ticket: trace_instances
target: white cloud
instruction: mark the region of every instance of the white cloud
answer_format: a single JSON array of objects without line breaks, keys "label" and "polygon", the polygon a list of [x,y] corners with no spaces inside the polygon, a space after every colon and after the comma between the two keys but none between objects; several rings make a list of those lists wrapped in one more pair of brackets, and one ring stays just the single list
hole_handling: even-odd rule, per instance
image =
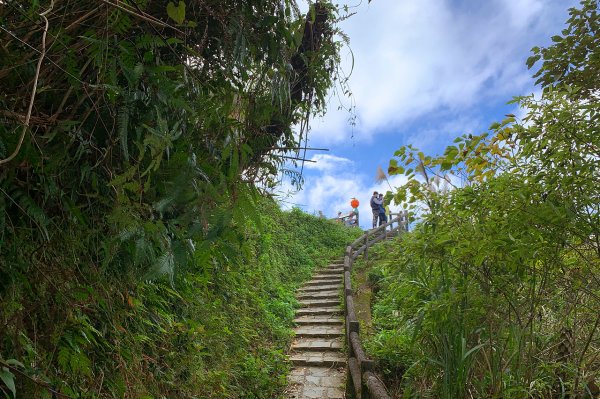
[{"label": "white cloud", "polygon": [[[372,213],[369,203],[373,191],[386,192],[392,188],[398,187],[406,182],[406,178],[402,176],[393,176],[389,178],[389,185],[386,181],[379,183],[375,182],[375,169],[372,176],[362,174],[354,175],[349,171],[345,172],[339,170],[335,172],[326,171],[319,175],[306,176],[305,188],[299,192],[293,192],[290,185],[284,185],[281,189],[282,193],[288,192],[288,196],[282,195],[280,201],[282,207],[288,209],[295,205],[310,213],[317,214],[320,210],[329,218],[335,217],[340,210],[344,215],[351,211],[350,201],[354,198],[358,199],[360,203],[359,207],[360,223],[362,228],[371,228]],[[398,211],[399,207],[391,205],[392,211]]]},{"label": "white cloud", "polygon": [[500,2],[509,15],[509,20],[512,26],[518,28],[524,28],[533,21],[537,21],[536,16],[538,14],[542,11],[543,7],[548,5],[548,1],[536,0],[522,0],[518,1],[510,0],[500,0]]},{"label": "white cloud", "polygon": [[[508,101],[512,96],[532,92],[533,81],[525,66],[530,47],[542,44],[548,37],[559,32],[562,23],[567,17],[566,8],[576,4],[578,0],[491,0],[485,1],[449,0],[374,0],[370,4],[364,0],[354,8],[355,0],[349,0],[350,10],[358,13],[342,23],[342,29],[349,35],[354,59],[354,70],[350,82],[357,113],[357,126],[353,129],[348,123],[348,112],[337,110],[337,97],[332,95],[327,116],[313,120],[309,145],[345,149],[353,160],[330,154],[320,154],[312,158],[318,164],[306,164],[305,186],[303,191],[291,195],[287,201],[315,214],[320,209],[329,217],[334,217],[338,211],[348,212],[352,196],[360,200],[361,227],[369,227],[371,215],[369,200],[372,192],[390,190],[386,183],[378,184],[374,181],[377,162],[385,162],[386,153],[405,143],[411,143],[432,155],[450,143],[449,139],[465,133],[477,134],[487,129],[490,122],[488,110]],[[344,69],[348,72],[351,60],[347,50],[343,50]],[[392,187],[404,183],[404,177],[394,176],[391,180]],[[402,138],[392,135],[395,131],[403,133]],[[522,116],[524,111],[515,109],[515,114]],[[503,107],[499,118],[510,108]],[[364,173],[367,168],[373,172],[370,176]],[[379,135],[385,133],[384,140]]]},{"label": "white cloud", "polygon": [[[519,94],[532,83],[524,64],[530,44],[531,38],[548,37],[549,19],[555,20],[558,13],[563,19],[567,3],[548,0],[491,0],[485,3],[444,0],[378,0],[369,4],[363,1],[356,14],[343,23],[342,28],[351,37],[351,48],[355,58],[354,70],[350,83],[356,104],[358,123],[355,133],[357,141],[370,142],[378,132],[445,109],[456,110],[468,109],[493,98],[509,100],[512,95]],[[348,114],[335,109],[335,98],[324,121],[314,120],[311,142],[326,145],[335,144],[349,138]]]},{"label": "white cloud", "polygon": [[353,162],[349,159],[333,155],[325,154],[315,154],[310,160],[315,162],[306,163],[305,166],[306,169],[311,169],[330,172],[344,168],[350,166]]}]

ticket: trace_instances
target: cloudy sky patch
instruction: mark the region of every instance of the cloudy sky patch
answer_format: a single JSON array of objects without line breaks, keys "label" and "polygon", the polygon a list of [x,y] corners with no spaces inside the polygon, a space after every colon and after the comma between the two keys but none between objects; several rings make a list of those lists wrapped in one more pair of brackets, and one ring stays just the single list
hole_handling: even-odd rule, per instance
[{"label": "cloudy sky patch", "polygon": [[[502,120],[506,113],[523,114],[512,105],[505,105],[514,96],[536,92],[531,75],[524,64],[532,46],[548,45],[551,36],[560,33],[568,16],[568,8],[578,4],[573,0],[374,0],[370,3],[364,0],[358,5],[348,4],[357,14],[342,23],[341,27],[350,37],[350,46],[354,59],[354,68],[350,83],[356,115],[356,126],[350,126],[348,112],[338,110],[338,96],[332,95],[327,116],[313,120],[309,143],[313,147],[328,147],[330,152],[312,156],[318,163],[305,165],[304,190],[291,198],[309,212],[320,210],[333,217],[339,211],[348,212],[350,198],[357,197],[361,202],[361,214],[373,190],[383,190],[386,186],[375,183],[376,167],[380,166],[385,170],[396,149],[410,143],[432,155],[439,153],[457,137],[464,133],[482,133],[494,121]],[[341,52],[346,72],[350,69],[351,59],[347,48]],[[403,183],[395,180],[392,185]]]},{"label": "cloudy sky patch", "polygon": [[313,162],[305,163],[305,168],[311,170],[317,170],[323,172],[332,172],[339,171],[342,169],[351,165],[352,161],[349,159],[333,155],[325,154],[316,154],[309,160]]}]

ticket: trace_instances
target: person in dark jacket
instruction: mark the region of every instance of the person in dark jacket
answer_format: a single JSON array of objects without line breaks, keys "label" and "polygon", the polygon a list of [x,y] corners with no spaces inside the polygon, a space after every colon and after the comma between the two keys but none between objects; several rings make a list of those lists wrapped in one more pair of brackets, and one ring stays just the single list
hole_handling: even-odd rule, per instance
[{"label": "person in dark jacket", "polygon": [[383,194],[379,194],[378,199],[381,200],[381,204],[379,206],[379,213],[378,217],[379,221],[379,226],[380,226],[385,223],[387,223],[387,217],[385,208],[384,203]]},{"label": "person in dark jacket", "polygon": [[383,199],[378,196],[378,192],[376,190],[370,200],[370,205],[372,209],[373,218],[372,223],[373,228],[377,227],[377,223],[379,218],[379,209],[383,202]]}]

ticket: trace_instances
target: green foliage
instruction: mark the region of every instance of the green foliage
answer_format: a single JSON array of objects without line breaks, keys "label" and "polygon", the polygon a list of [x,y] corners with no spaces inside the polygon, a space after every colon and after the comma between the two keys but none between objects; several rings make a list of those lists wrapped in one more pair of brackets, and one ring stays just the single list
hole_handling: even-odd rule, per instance
[{"label": "green foliage", "polygon": [[[425,394],[420,387],[429,386],[442,397],[467,397],[466,391],[476,397],[520,397],[531,395],[546,397],[562,389],[581,393],[590,381],[597,381],[600,369],[595,356],[598,340],[598,292],[591,282],[597,280],[598,261],[591,249],[576,236],[570,236],[568,216],[552,202],[542,200],[540,193],[513,175],[504,175],[483,185],[455,190],[436,215],[427,215],[414,231],[404,236],[401,245],[384,258],[379,296],[374,307],[374,324],[379,330],[369,346],[375,356],[380,356],[389,371],[406,372],[404,382],[407,389]],[[396,345],[405,344],[407,335],[412,337],[412,345],[408,350]],[[415,357],[394,358],[393,353],[408,353]]]},{"label": "green foliage", "polygon": [[[597,60],[593,43],[598,41],[598,2],[583,0],[581,10],[571,10],[569,25],[547,50],[534,49],[534,54],[543,54],[543,65],[537,74],[544,89],[541,99],[527,96],[513,100],[528,112],[522,121],[511,115],[491,126],[488,134],[461,136],[439,156],[428,156],[409,146],[399,149],[390,163],[389,173],[408,175],[409,182],[391,195],[421,216],[413,232],[404,236],[399,246],[382,260],[379,296],[374,306],[374,324],[378,330],[369,347],[374,355],[380,356],[387,369],[402,372],[405,397],[482,398],[565,397],[590,398],[599,393],[600,364],[596,355],[600,349],[599,293],[600,269],[600,176],[598,170],[600,139],[600,104],[597,97]],[[411,356],[393,357],[392,347]],[[440,189],[443,181],[452,182],[453,189]],[[530,66],[542,58],[533,56]],[[413,339],[407,348],[407,334]]]},{"label": "green foliage", "polygon": [[169,2],[167,6],[167,13],[171,19],[175,21],[178,24],[182,24],[185,19],[185,11],[186,5],[183,1],[179,1],[178,5],[176,7],[173,2]]},{"label": "green foliage", "polygon": [[2,367],[0,371],[0,378],[8,391],[5,391],[3,387],[0,387],[4,393],[5,397],[10,398],[8,392],[11,393],[13,398],[16,397],[16,389],[14,380],[15,378],[14,374],[6,367]]},{"label": "green foliage", "polygon": [[[297,148],[302,140],[292,127],[307,125],[311,116],[325,111],[323,98],[334,82],[341,44],[336,37],[339,11],[326,1],[316,3],[302,16],[293,1],[282,0],[189,2],[181,1],[74,2],[66,6],[58,2],[5,0],[0,8],[0,157],[13,153],[25,120],[33,83],[38,78],[37,92],[25,139],[16,157],[0,169],[0,356],[22,360],[21,374],[0,364],[3,394],[12,395],[14,380],[19,397],[49,395],[50,389],[78,398],[117,397],[271,397],[279,391],[285,368],[281,351],[289,336],[293,287],[318,263],[349,238],[335,228],[293,212],[286,219],[265,199],[267,189],[278,183],[283,161],[281,148]],[[45,26],[43,16],[49,20],[43,65],[37,69]],[[310,233],[310,239],[300,239],[299,231]]]},{"label": "green foliage", "polygon": [[[233,249],[228,241],[218,240],[207,246],[195,242],[193,250],[194,262],[168,280],[139,281],[136,274],[115,276],[100,269],[90,270],[75,262],[63,263],[50,273],[37,258],[29,273],[16,276],[2,289],[2,308],[0,314],[2,325],[0,362],[10,364],[2,358],[18,358],[28,379],[4,370],[1,376],[9,390],[13,381],[19,396],[30,397],[44,390],[32,380],[40,381],[70,397],[93,398],[99,397],[276,398],[285,386],[288,366],[284,351],[289,346],[295,304],[294,289],[310,276],[313,268],[340,254],[356,232],[334,223],[305,214],[298,210],[283,213],[269,200],[260,200],[256,204],[261,229],[250,219],[231,227],[232,233],[243,237]],[[44,277],[33,270],[51,274]]]},{"label": "green foliage", "polygon": [[[2,234],[16,237],[5,245],[20,245],[20,239],[28,240],[25,224],[31,236],[51,242],[50,230],[68,228],[62,221],[74,218],[91,231],[81,233],[96,238],[86,243],[91,252],[105,251],[101,265],[136,273],[144,279],[166,274],[172,279],[175,269],[185,267],[193,256],[188,241],[238,240],[227,232],[240,213],[225,210],[233,203],[248,211],[261,188],[276,185],[283,161],[277,148],[296,148],[301,141],[291,128],[295,124],[306,125],[311,114],[324,112],[324,103],[319,101],[331,86],[340,44],[334,38],[338,10],[327,2],[318,2],[305,17],[297,13],[294,2],[266,0],[250,4],[234,1],[191,6],[185,2],[137,2],[115,5],[83,1],[70,8],[55,6],[51,2],[23,4],[7,0],[0,11],[2,49],[0,59],[0,81],[3,91],[0,101],[0,151],[6,155],[16,147],[16,133],[26,112],[30,84],[38,74],[40,89],[35,99],[35,111],[23,145],[14,161],[0,171]],[[50,62],[38,71],[22,59],[37,59],[43,24],[36,24],[41,12],[50,20],[46,57]],[[164,24],[170,19],[177,27]]]},{"label": "green foliage", "polygon": [[597,34],[600,29],[599,17],[600,9],[597,0],[581,0],[581,8],[573,8],[569,10],[570,17],[567,22],[567,27],[561,31],[561,35],[552,36],[553,45],[546,48],[533,47],[532,51],[533,55],[527,60],[527,66],[531,68],[542,60],[539,70],[534,75],[536,82],[544,87],[549,87],[566,85],[579,87],[583,90],[579,94],[582,98],[593,97],[597,99],[599,86],[597,77],[600,73],[600,55],[599,51],[600,39]]}]

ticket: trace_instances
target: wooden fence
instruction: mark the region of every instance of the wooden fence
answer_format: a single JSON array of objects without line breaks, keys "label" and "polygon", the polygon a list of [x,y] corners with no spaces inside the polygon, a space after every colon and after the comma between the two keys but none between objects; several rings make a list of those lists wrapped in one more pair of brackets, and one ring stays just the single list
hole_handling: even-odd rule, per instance
[{"label": "wooden fence", "polygon": [[407,214],[402,212],[385,224],[375,229],[368,231],[346,248],[344,259],[344,285],[346,332],[346,340],[348,352],[349,383],[357,399],[391,399],[385,386],[374,373],[374,363],[364,352],[360,336],[359,322],[356,317],[351,282],[351,272],[354,261],[361,253],[367,260],[369,247],[380,241],[392,236],[401,234],[408,227]]}]

